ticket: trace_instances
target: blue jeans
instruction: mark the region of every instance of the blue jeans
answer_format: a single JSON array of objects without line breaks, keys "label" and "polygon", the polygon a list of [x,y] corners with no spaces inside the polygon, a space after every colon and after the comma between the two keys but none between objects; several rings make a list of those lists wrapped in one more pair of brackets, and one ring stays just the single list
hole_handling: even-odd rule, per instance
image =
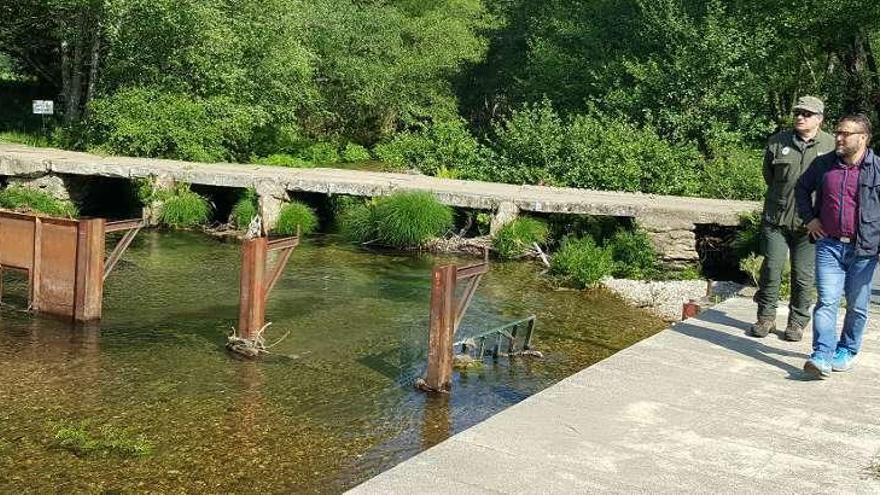
[{"label": "blue jeans", "polygon": [[[858,353],[867,319],[867,310],[870,299],[872,278],[877,262],[877,256],[854,256],[854,244],[846,244],[831,238],[824,238],[817,241],[816,248],[816,282],[818,298],[813,314],[813,357],[831,359],[837,348],[846,348],[854,354]],[[841,293],[845,295],[847,305],[841,337],[838,342],[836,328],[838,311]]]}]

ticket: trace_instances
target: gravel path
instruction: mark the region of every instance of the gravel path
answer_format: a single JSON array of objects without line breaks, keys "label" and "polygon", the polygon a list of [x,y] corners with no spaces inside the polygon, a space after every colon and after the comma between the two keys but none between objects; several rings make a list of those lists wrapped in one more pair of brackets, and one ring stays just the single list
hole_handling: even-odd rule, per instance
[{"label": "gravel path", "polygon": [[668,321],[676,321],[681,319],[683,303],[694,300],[704,307],[724,300],[740,292],[745,286],[733,282],[721,281],[713,281],[709,289],[707,280],[648,281],[608,278],[603,283],[606,287],[620,296],[634,306],[647,309],[657,314]]}]

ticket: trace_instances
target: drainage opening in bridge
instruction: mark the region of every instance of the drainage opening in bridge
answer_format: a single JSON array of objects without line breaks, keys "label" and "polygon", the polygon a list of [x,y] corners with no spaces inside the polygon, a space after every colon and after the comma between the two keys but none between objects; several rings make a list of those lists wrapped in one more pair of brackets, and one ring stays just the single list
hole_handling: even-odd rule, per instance
[{"label": "drainage opening in bridge", "polygon": [[246,193],[246,189],[215,186],[195,184],[191,184],[189,189],[205,198],[211,206],[211,210],[207,225],[214,227],[229,224],[231,214],[235,205]]},{"label": "drainage opening in bridge", "polygon": [[64,180],[71,197],[77,205],[80,216],[110,219],[122,219],[139,218],[142,214],[142,207],[138,196],[137,185],[133,180],[118,178],[82,176],[66,176]]},{"label": "drainage opening in bridge", "polygon": [[735,245],[736,235],[738,231],[738,227],[729,227],[714,225],[698,224],[695,229],[696,247],[704,276],[712,280],[727,280],[742,283],[749,283],[748,275],[741,271],[739,267],[739,257],[736,252]]}]

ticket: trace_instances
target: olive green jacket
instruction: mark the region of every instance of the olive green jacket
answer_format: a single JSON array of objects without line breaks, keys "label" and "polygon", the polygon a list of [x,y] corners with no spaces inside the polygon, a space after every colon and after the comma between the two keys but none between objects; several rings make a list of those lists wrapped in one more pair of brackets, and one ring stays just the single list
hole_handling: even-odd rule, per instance
[{"label": "olive green jacket", "polygon": [[763,219],[773,225],[797,229],[803,226],[801,220],[796,214],[796,207],[794,193],[797,180],[818,156],[835,151],[835,141],[831,135],[821,130],[811,142],[805,143],[795,138],[796,134],[793,130],[779,132],[769,138],[763,161],[763,174],[767,187],[764,205]]}]

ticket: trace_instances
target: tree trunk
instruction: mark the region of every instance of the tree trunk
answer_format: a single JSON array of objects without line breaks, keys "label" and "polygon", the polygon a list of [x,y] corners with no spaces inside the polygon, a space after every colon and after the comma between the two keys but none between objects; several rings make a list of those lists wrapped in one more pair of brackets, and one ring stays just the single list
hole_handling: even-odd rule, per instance
[{"label": "tree trunk", "polygon": [[83,105],[83,110],[84,118],[88,118],[90,103],[94,97],[97,83],[98,73],[98,69],[100,58],[102,24],[98,22],[92,35],[92,42],[89,71],[87,93]]},{"label": "tree trunk", "polygon": [[62,100],[64,108],[64,122],[69,124],[71,112],[70,108],[71,96],[71,66],[69,42],[64,38],[61,43],[61,73],[62,83]]},{"label": "tree trunk", "polygon": [[71,79],[70,100],[67,105],[69,113],[67,119],[68,125],[80,121],[82,101],[83,71],[84,71],[83,58],[85,35],[85,12],[81,9],[77,14],[77,23],[75,31],[75,40],[74,45],[72,75]]}]

